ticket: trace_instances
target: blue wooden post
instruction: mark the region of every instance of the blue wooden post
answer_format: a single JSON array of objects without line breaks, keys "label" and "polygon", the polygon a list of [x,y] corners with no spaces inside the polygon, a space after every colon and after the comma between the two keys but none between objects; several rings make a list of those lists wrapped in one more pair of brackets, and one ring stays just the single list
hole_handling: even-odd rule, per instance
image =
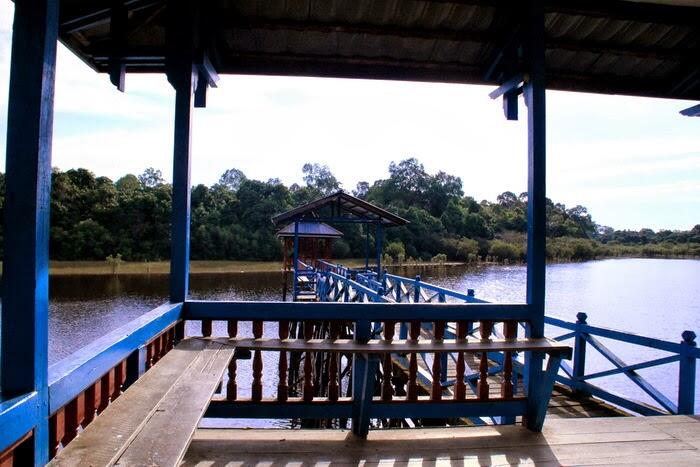
[{"label": "blue wooden post", "polygon": [[[352,431],[355,435],[363,438],[367,436],[369,429],[369,424],[370,420],[369,415],[370,407],[374,393],[377,364],[376,359],[366,354],[354,354],[352,366],[352,382],[353,386],[352,391],[353,404],[352,409]],[[367,342],[371,337],[371,323],[367,320],[364,320],[355,322],[355,332],[354,339],[360,342]]]},{"label": "blue wooden post", "polygon": [[[585,374],[586,348],[587,342],[583,333],[580,328],[587,323],[587,314],[582,312],[577,314],[576,329],[576,333],[574,345],[573,364],[573,375],[574,379],[583,377]],[[579,390],[574,390],[575,393],[580,396],[589,396],[590,394],[585,391]]]},{"label": "blue wooden post", "polygon": [[419,303],[420,297],[420,286],[421,278],[420,274],[415,276],[414,287],[414,303]]},{"label": "blue wooden post", "polygon": [[190,238],[191,152],[191,123],[193,108],[193,90],[197,79],[193,64],[192,38],[193,34],[193,15],[188,4],[182,3],[168,5],[175,10],[170,12],[167,39],[170,51],[166,63],[168,79],[176,91],[175,106],[173,176],[171,243],[170,302],[184,302],[188,294]]},{"label": "blue wooden post", "polygon": [[697,344],[695,343],[696,336],[695,332],[687,330],[682,333],[682,337],[679,367],[678,413],[692,415],[695,409],[695,393],[696,371],[696,358],[693,354]]},{"label": "blue wooden post", "polygon": [[365,230],[365,271],[369,270],[369,253],[370,249],[369,244],[369,224],[364,224]]},{"label": "blue wooden post", "polygon": [[377,223],[376,234],[377,238],[375,239],[376,247],[376,258],[377,274],[380,274],[381,268],[381,263],[383,247],[383,230],[381,222]]},{"label": "blue wooden post", "polygon": [[[528,108],[528,210],[527,287],[526,291],[527,303],[530,309],[530,322],[528,333],[530,337],[539,338],[544,337],[546,213],[546,151],[545,84],[544,9],[542,0],[533,0],[529,6],[526,22],[525,60],[529,67],[529,77],[524,86],[525,102]],[[531,352],[527,362],[527,380],[528,396],[527,427],[538,432],[541,428],[540,406],[547,403],[548,397],[544,398],[540,391],[544,384],[543,359],[545,355],[541,352]]]},{"label": "blue wooden post", "polygon": [[[55,71],[58,22],[58,2],[51,0],[24,1],[16,1],[12,43],[6,155],[6,182],[2,311],[0,361],[1,389],[4,399],[37,391],[38,419],[34,420],[33,459],[21,460],[43,466],[48,460],[48,347],[49,217],[51,181],[51,164]],[[4,430],[0,427],[0,442],[8,440],[1,440]]]},{"label": "blue wooden post", "polygon": [[294,229],[293,256],[293,301],[296,301],[298,292],[298,270],[299,248],[299,222],[295,220]]}]

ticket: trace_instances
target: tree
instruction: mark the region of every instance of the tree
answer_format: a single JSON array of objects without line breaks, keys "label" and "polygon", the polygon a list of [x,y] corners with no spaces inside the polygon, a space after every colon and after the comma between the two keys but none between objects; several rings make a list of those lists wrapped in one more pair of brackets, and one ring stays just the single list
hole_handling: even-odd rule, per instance
[{"label": "tree", "polygon": [[234,168],[225,171],[221,176],[218,183],[223,186],[233,191],[237,191],[242,183],[246,178],[245,174],[241,170]]},{"label": "tree", "polygon": [[357,189],[353,190],[353,195],[358,198],[362,199],[366,198],[369,191],[370,187],[369,183],[365,181],[362,181],[357,183],[356,188]]},{"label": "tree", "polygon": [[165,183],[165,180],[163,179],[161,170],[159,170],[149,167],[138,177],[138,179],[141,185],[146,188],[152,188],[156,187]]},{"label": "tree", "polygon": [[323,195],[328,195],[340,189],[340,184],[336,178],[331,172],[327,165],[323,165],[315,163],[305,163],[302,169],[304,175],[303,179],[307,186],[314,188],[319,191]]}]

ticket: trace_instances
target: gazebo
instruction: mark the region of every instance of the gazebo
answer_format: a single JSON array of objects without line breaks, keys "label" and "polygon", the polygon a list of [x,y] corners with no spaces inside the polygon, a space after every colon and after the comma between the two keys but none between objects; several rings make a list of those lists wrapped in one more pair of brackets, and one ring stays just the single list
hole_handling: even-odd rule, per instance
[{"label": "gazebo", "polygon": [[[301,222],[297,224],[291,222],[277,232],[277,237],[282,240],[283,269],[282,300],[286,301],[289,273],[293,272],[293,290],[298,291],[297,279],[306,282],[313,281],[314,275],[304,275],[303,279],[297,273],[302,270],[312,270],[317,260],[322,259],[328,260],[332,259],[332,245],[334,240],[342,238],[343,233],[325,223]],[[303,266],[294,263],[295,242],[298,247],[297,259]],[[295,293],[294,300],[298,299],[303,296],[299,293]],[[311,283],[307,289],[313,289],[313,283]],[[315,296],[315,292],[304,296]]]},{"label": "gazebo", "polygon": [[[290,246],[291,250],[284,248],[285,270],[288,261],[294,272],[293,279],[293,296],[296,301],[299,297],[298,279],[307,277],[306,271],[311,265],[304,263],[304,259],[320,259],[320,246],[330,245],[330,242],[321,239],[338,238],[339,231],[331,227],[326,223],[347,224],[358,224],[364,227],[365,241],[365,270],[369,270],[370,246],[370,228],[374,228],[376,267],[376,273],[380,275],[384,228],[406,225],[408,221],[399,216],[366,201],[339,190],[331,194],[272,217],[272,222],[276,225],[287,225],[279,231],[278,236],[285,237],[284,244]],[[329,260],[331,256],[326,254],[322,259]],[[289,250],[292,254],[291,258],[287,257]]]}]

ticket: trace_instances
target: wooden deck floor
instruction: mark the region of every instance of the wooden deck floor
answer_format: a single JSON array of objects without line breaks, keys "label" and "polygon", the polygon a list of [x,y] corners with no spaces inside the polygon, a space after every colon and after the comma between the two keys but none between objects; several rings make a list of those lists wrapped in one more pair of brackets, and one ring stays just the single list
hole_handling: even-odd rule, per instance
[{"label": "wooden deck floor", "polygon": [[700,466],[700,418],[687,416],[665,416],[661,417],[631,417],[576,419],[547,419],[542,433],[532,433],[519,426],[498,426],[409,430],[372,430],[367,440],[357,439],[346,431],[198,429],[184,460],[184,466],[271,466],[360,465],[368,466],[439,465],[603,465],[620,464],[635,465]]}]

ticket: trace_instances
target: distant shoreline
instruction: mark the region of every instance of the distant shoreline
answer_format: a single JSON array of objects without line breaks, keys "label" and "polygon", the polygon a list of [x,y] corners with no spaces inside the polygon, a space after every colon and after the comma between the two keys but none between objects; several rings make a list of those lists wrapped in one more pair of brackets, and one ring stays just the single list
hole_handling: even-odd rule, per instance
[{"label": "distant shoreline", "polygon": [[[169,274],[170,261],[137,262],[123,262],[114,271],[112,266],[104,261],[50,261],[50,275],[56,276],[67,275],[132,275]],[[190,274],[230,274],[276,272],[282,272],[282,263],[274,261],[259,261],[193,260],[190,264]],[[468,265],[474,266],[497,265],[524,265],[524,262],[497,262],[481,261],[472,263],[451,261],[440,263],[424,261],[422,262],[406,262],[399,264],[388,264],[387,268],[406,267],[454,267]],[[629,256],[605,256],[578,261],[549,259],[546,264],[556,264],[591,261],[609,259],[629,259],[633,258],[646,259],[699,259],[695,257],[672,256],[668,257],[649,257],[633,255]],[[343,265],[356,268],[364,265],[364,259],[346,259],[337,261]],[[2,265],[0,261],[0,276],[2,273]]]}]

